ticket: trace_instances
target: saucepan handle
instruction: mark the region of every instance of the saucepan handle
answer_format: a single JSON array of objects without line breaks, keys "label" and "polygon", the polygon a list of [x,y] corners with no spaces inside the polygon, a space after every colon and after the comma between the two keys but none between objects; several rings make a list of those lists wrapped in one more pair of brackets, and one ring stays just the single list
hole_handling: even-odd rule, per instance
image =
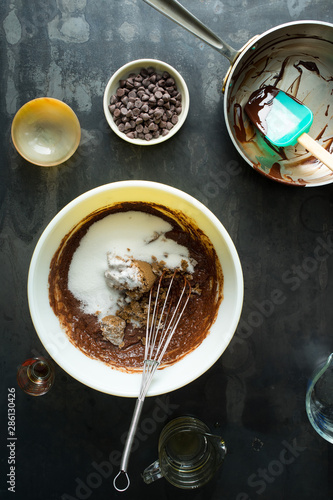
[{"label": "saucepan handle", "polygon": [[164,15],[190,32],[215,49],[228,59],[232,64],[241,52],[234,49],[222,40],[185,8],[176,0],[143,0],[149,5]]}]

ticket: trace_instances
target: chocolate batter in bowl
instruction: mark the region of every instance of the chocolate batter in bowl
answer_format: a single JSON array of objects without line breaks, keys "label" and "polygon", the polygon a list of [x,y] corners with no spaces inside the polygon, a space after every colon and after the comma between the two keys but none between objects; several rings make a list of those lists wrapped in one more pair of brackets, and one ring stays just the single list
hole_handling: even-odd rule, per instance
[{"label": "chocolate batter in bowl", "polygon": [[[223,272],[215,251],[205,234],[191,221],[179,211],[173,211],[159,204],[132,202],[111,205],[95,211],[79,223],[62,241],[51,262],[49,277],[49,302],[72,343],[89,357],[102,361],[116,369],[130,372],[141,371],[143,366],[147,316],[146,310],[150,288],[142,293],[129,290],[130,296],[116,288],[123,285],[114,280],[111,292],[105,278],[101,272],[109,249],[116,246],[120,254],[112,268],[114,274],[118,273],[118,280],[126,281],[126,269],[123,258],[136,251],[143,252],[157,279],[165,269],[173,273],[175,268],[168,266],[168,261],[177,260],[177,252],[181,252],[175,265],[179,275],[183,274],[191,284],[192,292],[187,306],[163,358],[163,365],[171,365],[195,349],[207,335],[223,298]],[[103,336],[103,316],[115,320],[125,321],[124,335],[119,343],[113,336],[113,342]],[[174,285],[174,302],[178,300],[176,287]],[[175,254],[167,255],[166,248],[170,248]],[[112,305],[115,316],[108,315]],[[112,304],[112,292],[117,294]],[[159,231],[166,225],[166,233]],[[132,268],[136,261],[132,258]]]},{"label": "chocolate batter in bowl", "polygon": [[297,23],[291,23],[272,29],[254,43],[252,49],[243,55],[229,76],[225,92],[225,113],[228,130],[236,148],[246,161],[261,173],[279,182],[300,186],[317,186],[333,182],[333,173],[309,153],[300,145],[279,149],[266,142],[263,136],[255,130],[244,112],[244,107],[253,91],[267,85],[273,85],[297,98],[312,110],[315,117],[309,134],[331,153],[333,153],[333,25],[304,21]]},{"label": "chocolate batter in bowl", "polygon": [[[86,235],[114,215],[128,216],[136,212],[156,215],[170,224],[166,237],[183,244],[189,251],[193,268],[189,267],[186,272],[194,273],[192,283],[198,282],[202,293],[194,294],[190,308],[181,328],[181,335],[172,346],[166,360],[166,367],[157,371],[148,395],[156,395],[171,391],[192,381],[206,371],[225,350],[233,335],[238,323],[243,303],[243,281],[241,268],[237,253],[229,236],[221,224],[206,207],[193,198],[178,190],[161,184],[142,181],[125,181],[102,186],[86,193],[71,202],[50,222],[38,242],[31,261],[28,282],[28,297],[31,316],[37,332],[46,349],[58,364],[73,377],[91,387],[107,393],[124,396],[137,396],[141,380],[140,365],[142,361],[141,344],[142,331],[130,327],[123,347],[113,346],[101,336],[98,312],[82,311],[80,300],[68,279],[69,264],[82,246]],[[101,241],[95,246],[98,253]],[[105,249],[100,248],[104,260]]]}]

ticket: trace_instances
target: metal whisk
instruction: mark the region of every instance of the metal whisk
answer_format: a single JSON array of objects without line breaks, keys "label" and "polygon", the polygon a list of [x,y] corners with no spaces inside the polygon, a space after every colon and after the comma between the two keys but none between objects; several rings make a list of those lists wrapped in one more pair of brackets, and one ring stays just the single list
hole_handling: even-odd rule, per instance
[{"label": "metal whisk", "polygon": [[[160,364],[173,335],[189,300],[191,292],[191,287],[187,279],[182,276],[178,276],[183,282],[177,294],[177,300],[174,299],[172,291],[178,285],[179,281],[176,277],[178,273],[175,271],[171,277],[166,290],[163,284],[166,279],[163,272],[157,283],[157,287],[154,286],[150,291],[148,307],[146,332],[145,353],[140,391],[135,407],[130,427],[124,448],[120,465],[120,469],[113,482],[114,486],[117,491],[126,491],[130,484],[127,468],[132,445],[135,435],[145,398],[155,372]],[[122,475],[126,483],[121,487],[117,486],[120,480]]]}]

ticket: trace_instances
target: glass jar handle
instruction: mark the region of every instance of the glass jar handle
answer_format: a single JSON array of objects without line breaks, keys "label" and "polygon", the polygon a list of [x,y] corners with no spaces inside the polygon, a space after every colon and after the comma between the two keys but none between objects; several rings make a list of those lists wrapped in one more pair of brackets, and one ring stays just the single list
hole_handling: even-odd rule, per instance
[{"label": "glass jar handle", "polygon": [[149,466],[143,471],[142,475],[143,479],[146,484],[149,484],[163,477],[163,474],[160,467],[159,460],[157,460]]}]

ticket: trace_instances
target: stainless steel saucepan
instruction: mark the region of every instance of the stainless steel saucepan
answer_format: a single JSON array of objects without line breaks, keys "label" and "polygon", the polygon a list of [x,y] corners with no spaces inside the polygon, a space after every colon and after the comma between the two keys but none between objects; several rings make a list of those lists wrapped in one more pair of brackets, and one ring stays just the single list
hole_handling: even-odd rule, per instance
[{"label": "stainless steel saucepan", "polygon": [[309,153],[300,145],[279,149],[268,144],[259,132],[255,131],[243,110],[248,99],[253,91],[265,85],[274,85],[296,97],[313,111],[314,121],[309,134],[333,154],[333,25],[325,22],[309,21],[300,21],[280,25],[252,38],[241,50],[235,50],[223,41],[204,25],[176,0],[143,0],[148,4],[214,48],[229,60],[231,64],[224,82],[224,111],[226,123],[230,137],[239,153],[254,169],[276,181],[299,186],[317,186],[333,183],[333,173]]}]

